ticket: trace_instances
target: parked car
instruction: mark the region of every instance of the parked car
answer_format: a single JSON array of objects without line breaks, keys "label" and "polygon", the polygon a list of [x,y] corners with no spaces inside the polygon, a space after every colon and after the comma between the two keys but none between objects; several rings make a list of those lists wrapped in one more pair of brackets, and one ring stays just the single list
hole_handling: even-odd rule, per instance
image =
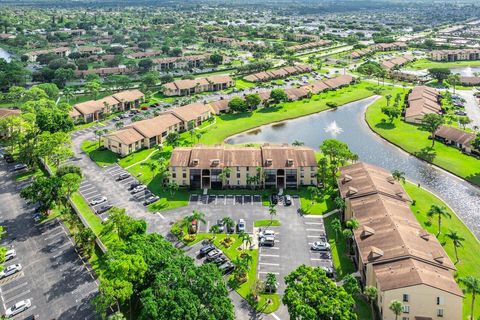
[{"label": "parked car", "polygon": [[118,116],[115,117],[111,120],[115,121],[119,121],[122,119]]},{"label": "parked car", "polygon": [[29,299],[25,299],[27,300],[22,300],[16,303],[12,306],[6,310],[6,316],[8,317],[12,317],[26,310],[31,307],[31,300]]},{"label": "parked car", "polygon": [[36,222],[40,220],[42,216],[43,215],[39,212],[35,212],[32,217],[33,217],[34,221]]},{"label": "parked car", "polygon": [[35,320],[36,319],[35,315],[31,315],[27,317],[22,320]]},{"label": "parked car", "polygon": [[245,232],[245,227],[246,223],[244,219],[239,219],[237,225],[237,229],[238,233],[243,232]]},{"label": "parked car", "polygon": [[321,268],[326,272],[327,277],[332,278],[334,277],[334,269],[331,267],[322,266]]},{"label": "parked car", "polygon": [[95,210],[97,214],[101,214],[111,209],[112,207],[113,209],[113,205],[109,204],[105,204],[101,206]]},{"label": "parked car", "polygon": [[90,205],[94,206],[102,203],[107,201],[107,198],[103,196],[95,198],[94,199],[90,201]]},{"label": "parked car", "polygon": [[272,194],[270,198],[270,200],[271,204],[276,205],[278,202],[278,196],[276,194]]},{"label": "parked car", "polygon": [[120,174],[119,174],[116,179],[118,181],[120,181],[126,179],[130,177],[130,174],[125,172]]},{"label": "parked car", "polygon": [[285,201],[284,202],[285,206],[290,206],[292,203],[292,199],[290,195],[286,195],[285,197]]},{"label": "parked car", "polygon": [[204,256],[205,255],[211,251],[215,249],[215,246],[211,244],[206,244],[208,245],[203,246],[200,250],[199,252],[200,256]]},{"label": "parked car", "polygon": [[228,261],[228,258],[226,256],[222,255],[218,257],[213,260],[212,262],[218,266],[222,265],[223,264]]},{"label": "parked car", "polygon": [[18,164],[14,166],[11,171],[19,171],[27,168],[27,165],[25,164]]},{"label": "parked car", "polygon": [[219,270],[224,274],[228,274],[232,272],[235,268],[235,265],[229,261],[219,266]]},{"label": "parked car", "polygon": [[12,249],[8,250],[5,254],[5,261],[11,260],[12,259],[16,257],[16,253],[15,249]]},{"label": "parked car", "polygon": [[263,246],[269,246],[273,247],[275,244],[275,237],[273,236],[265,236],[261,238],[260,239],[260,245]]},{"label": "parked car", "polygon": [[198,222],[197,220],[193,220],[190,225],[189,230],[189,232],[193,234],[196,233],[197,233],[198,229]]},{"label": "parked car", "polygon": [[137,193],[143,191],[147,188],[146,185],[140,184],[142,185],[139,185],[133,188],[131,192],[133,193]]},{"label": "parked car", "polygon": [[460,110],[456,110],[454,113],[456,114],[454,115],[463,116],[467,116],[467,113],[464,111]]},{"label": "parked car", "polygon": [[320,259],[324,259],[326,260],[331,259],[331,252],[329,251],[321,251],[320,254]]},{"label": "parked car", "polygon": [[266,229],[262,231],[262,230],[259,231],[258,236],[259,239],[266,236],[273,236],[273,237],[275,236],[275,232],[272,230]]},{"label": "parked car", "polygon": [[143,205],[146,206],[155,202],[159,200],[160,198],[157,196],[155,195],[151,195],[147,197],[144,202]]},{"label": "parked car", "polygon": [[223,233],[225,229],[223,221],[220,219],[218,219],[216,224],[218,227],[219,231]]},{"label": "parked car", "polygon": [[215,249],[207,253],[206,261],[212,261],[221,255],[222,255],[222,251],[219,251],[221,250],[215,248]]},{"label": "parked car", "polygon": [[230,233],[234,233],[235,231],[236,225],[235,227],[235,222],[233,223],[232,224],[227,226],[227,232]]},{"label": "parked car", "polygon": [[5,269],[0,272],[0,279],[2,279],[9,276],[14,274],[22,270],[22,268],[21,264],[14,264],[4,268]]},{"label": "parked car", "polygon": [[130,191],[139,186],[143,184],[140,183],[138,182],[135,182],[131,183],[128,189]]},{"label": "parked car", "polygon": [[313,243],[311,247],[311,250],[316,251],[328,251],[330,248],[330,244],[327,242],[321,241],[317,241]]}]

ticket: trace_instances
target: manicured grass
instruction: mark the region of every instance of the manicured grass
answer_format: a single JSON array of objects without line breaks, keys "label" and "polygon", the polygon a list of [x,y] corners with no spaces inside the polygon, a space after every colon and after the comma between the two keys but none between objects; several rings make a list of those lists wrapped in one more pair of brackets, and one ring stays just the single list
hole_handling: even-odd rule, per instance
[{"label": "manicured grass", "polygon": [[43,175],[43,172],[39,169],[35,169],[37,170],[29,170],[15,175],[15,180],[19,182],[27,180],[31,178],[35,178],[39,176]]},{"label": "manicured grass", "polygon": [[235,87],[238,89],[244,89],[248,88],[255,87],[255,83],[249,82],[242,79],[236,79],[235,82]]},{"label": "manicured grass", "polygon": [[463,61],[447,62],[443,62],[433,61],[426,59],[420,59],[408,64],[406,68],[419,69],[442,68],[452,68],[474,66],[480,66],[480,62],[479,60],[471,61]]},{"label": "manicured grass", "polygon": [[95,121],[93,122],[87,123],[75,125],[74,130],[75,131],[81,130],[87,128],[94,126],[95,125],[104,126],[106,125],[102,122]]},{"label": "manicured grass", "polygon": [[[456,280],[461,277],[465,277],[470,275],[480,279],[480,254],[480,243],[460,219],[458,216],[448,209],[451,215],[451,219],[445,218],[442,219],[442,224],[441,233],[438,238],[454,264],[456,260],[453,243],[444,235],[451,230],[456,232],[466,240],[463,243],[463,247],[458,248],[459,262],[455,264],[457,271],[455,275]],[[404,186],[408,194],[416,202],[410,207],[417,219],[423,227],[432,234],[436,235],[438,231],[437,219],[430,220],[427,213],[433,203],[442,206],[446,206],[443,201],[424,189],[420,188],[416,185],[411,183],[406,183]],[[463,318],[467,319],[470,310],[471,302],[471,295],[466,294],[463,305]],[[480,313],[480,305],[477,300],[474,314]]]},{"label": "manicured grass", "polygon": [[[374,131],[387,140],[408,152],[451,172],[477,185],[480,185],[480,160],[468,155],[464,154],[459,150],[436,141],[434,147],[431,148],[432,141],[428,139],[429,133],[425,131],[421,130],[420,126],[407,123],[400,119],[395,119],[392,124],[387,122],[385,116],[381,111],[382,106],[386,105],[386,100],[383,96],[367,108],[366,117],[367,122],[372,129]],[[406,93],[401,88],[390,88],[391,93],[394,98],[396,93]]]},{"label": "manicured grass", "polygon": [[277,106],[259,109],[252,112],[220,115],[216,119],[216,123],[206,130],[200,140],[201,143],[210,144],[222,143],[227,137],[256,127],[274,122],[295,118],[329,109],[326,102],[335,102],[339,105],[366,98],[374,94],[370,89],[372,85],[366,82],[361,83],[337,90],[323,93],[314,96],[310,99],[283,103]]},{"label": "manicured grass", "polygon": [[72,202],[74,203],[77,208],[78,208],[82,215],[88,223],[90,227],[95,234],[95,235],[99,236],[101,232],[103,229],[102,221],[101,220],[98,216],[94,214],[88,204],[84,199],[79,193],[74,193],[71,197]]},{"label": "manicured grass", "polygon": [[81,143],[81,150],[83,151],[98,165],[102,167],[105,166],[109,166],[117,162],[118,158],[118,155],[114,153],[109,150],[98,150],[98,141],[93,141],[87,140]]},{"label": "manicured grass", "polygon": [[[322,198],[317,198],[312,201],[308,192],[306,188],[300,188],[292,193],[299,194],[301,205],[301,207],[303,214],[316,215],[322,215],[331,211],[335,209],[335,206],[333,201],[333,197],[329,194],[324,195]],[[286,194],[290,193],[288,190]]]},{"label": "manicured grass", "polygon": [[332,221],[336,218],[340,219],[337,214],[334,214],[324,219],[325,228],[329,242],[331,247],[331,251],[333,262],[337,275],[337,280],[340,280],[347,275],[356,272],[355,267],[353,262],[349,255],[347,255],[348,252],[346,239],[342,232],[338,233],[337,238],[331,225]]},{"label": "manicured grass", "polygon": [[273,226],[280,226],[281,224],[282,223],[278,220],[271,220],[267,219],[269,220],[258,220],[254,222],[254,227],[258,227]]},{"label": "manicured grass", "polygon": [[[235,233],[229,236],[235,240],[234,242],[230,247],[226,247],[220,242],[228,236],[225,234],[218,234],[214,236],[211,234],[198,234],[195,240],[188,244],[192,245],[206,239],[213,239],[213,244],[218,248],[233,262],[243,251],[238,249],[242,244],[242,242]],[[248,272],[248,280],[235,289],[246,300],[257,278],[258,253],[258,249],[248,249],[247,253],[251,255],[253,259]],[[278,294],[260,294],[260,298],[256,306],[256,310],[265,313],[271,313],[278,309],[280,302],[280,298]],[[266,303],[268,298],[272,300],[272,304],[268,305]],[[231,281],[233,276],[229,277]]]}]

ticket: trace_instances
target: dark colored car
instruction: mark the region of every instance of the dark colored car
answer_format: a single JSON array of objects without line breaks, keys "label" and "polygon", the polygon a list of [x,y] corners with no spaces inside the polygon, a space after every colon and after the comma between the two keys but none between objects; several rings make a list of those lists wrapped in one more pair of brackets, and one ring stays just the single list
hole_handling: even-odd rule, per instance
[{"label": "dark colored car", "polygon": [[232,272],[235,268],[235,264],[234,266],[231,262],[227,262],[219,266],[220,271],[224,274],[228,274]]},{"label": "dark colored car", "polygon": [[223,255],[222,255],[218,257],[212,261],[212,262],[218,266],[219,266],[223,264],[228,261],[228,258]]},{"label": "dark colored car", "polygon": [[330,267],[328,267],[322,266],[322,268],[326,273],[327,277],[332,278],[334,277],[334,269]]},{"label": "dark colored car", "polygon": [[13,163],[14,161],[14,159],[12,155],[8,154],[4,154],[3,158],[4,158],[7,163]]},{"label": "dark colored car", "polygon": [[25,164],[18,164],[14,166],[11,171],[19,171],[27,168],[27,165]]},{"label": "dark colored car", "polygon": [[128,190],[132,190],[138,186],[142,184],[138,182],[133,182],[135,183],[131,183],[128,189]]},{"label": "dark colored car", "polygon": [[271,204],[276,205],[278,202],[278,196],[274,194],[272,194],[270,198],[270,200]]},{"label": "dark colored car", "polygon": [[96,213],[98,214],[101,214],[109,210],[114,206],[109,204],[105,204],[96,209]]},{"label": "dark colored car", "polygon": [[123,173],[122,173],[118,175],[116,180],[119,181],[126,179],[131,176],[130,175],[130,174],[125,172]]},{"label": "dark colored car", "polygon": [[208,244],[204,246],[200,249],[200,252],[199,252],[201,256],[203,256],[210,252],[211,251],[215,249],[215,246],[211,244]]},{"label": "dark colored car", "polygon": [[217,249],[215,249],[207,253],[206,261],[210,262],[213,261],[220,256],[223,255],[221,250]]}]

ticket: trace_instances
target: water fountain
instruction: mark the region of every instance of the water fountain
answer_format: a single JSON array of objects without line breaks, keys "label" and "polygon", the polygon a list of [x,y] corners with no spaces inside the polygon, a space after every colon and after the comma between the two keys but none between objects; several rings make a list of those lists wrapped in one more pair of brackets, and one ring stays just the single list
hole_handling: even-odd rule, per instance
[{"label": "water fountain", "polygon": [[338,126],[335,120],[333,120],[325,129],[324,128],[325,132],[329,133],[334,137],[335,137],[339,134],[343,132],[343,129]]}]

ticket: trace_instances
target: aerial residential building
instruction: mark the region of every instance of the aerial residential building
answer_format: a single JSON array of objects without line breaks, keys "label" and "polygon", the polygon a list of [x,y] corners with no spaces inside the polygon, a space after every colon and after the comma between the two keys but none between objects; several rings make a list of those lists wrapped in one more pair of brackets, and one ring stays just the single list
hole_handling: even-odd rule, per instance
[{"label": "aerial residential building", "polygon": [[403,50],[407,49],[407,44],[404,42],[395,42],[391,43],[379,43],[373,46],[373,48],[377,51],[392,51]]},{"label": "aerial residential building", "polygon": [[[286,145],[265,145],[258,147],[205,146],[203,145],[187,148],[175,148],[172,153],[169,169],[171,181],[183,186],[193,189],[218,189],[226,187],[234,188],[239,187],[243,188],[253,184],[258,185],[263,185],[267,188],[296,188],[302,185],[316,185],[317,164],[314,150],[306,147],[297,147]],[[252,177],[257,177],[257,181],[253,181]],[[229,174],[225,169],[229,168]]]},{"label": "aerial residential building", "polygon": [[175,108],[170,111],[161,114],[153,118],[135,122],[121,129],[106,135],[102,138],[104,147],[119,155],[124,156],[144,148],[150,148],[156,145],[164,143],[166,138],[170,133],[175,132],[179,133],[196,127],[211,117],[211,111],[210,106],[199,103],[194,103],[184,106]]},{"label": "aerial residential building", "polygon": [[391,301],[396,300],[402,302],[402,313],[398,319],[461,319],[463,294],[452,276],[456,268],[435,236],[423,229],[416,219],[410,208],[411,200],[399,182],[387,171],[381,168],[363,163],[357,163],[340,169],[341,175],[337,180],[341,197],[345,200],[346,208],[343,214],[345,220],[355,218],[359,223],[359,228],[354,231],[354,240],[355,262],[358,268],[363,286],[375,286],[378,291],[377,303],[381,319],[390,320],[396,318],[389,308]]},{"label": "aerial residential building", "polygon": [[131,74],[137,72],[138,69],[134,68],[122,67],[107,67],[103,68],[96,68],[85,70],[75,70],[75,76],[78,77],[83,77],[90,74],[96,74],[100,76],[116,75]]},{"label": "aerial residential building", "polygon": [[425,86],[417,86],[412,89],[408,96],[407,101],[407,105],[405,110],[404,119],[407,122],[416,123],[420,123],[424,115],[429,113],[442,114],[442,108],[440,102],[440,93],[436,90],[432,88]]},{"label": "aerial residential building", "polygon": [[461,76],[460,78],[460,82],[462,85],[471,86],[475,86],[480,85],[480,76]]},{"label": "aerial residential building", "polygon": [[80,47],[79,47],[75,50],[79,53],[86,54],[92,54],[90,55],[96,54],[100,54],[104,52],[104,51],[101,47],[87,46],[82,46]]},{"label": "aerial residential building", "polygon": [[288,50],[295,51],[299,51],[316,48],[319,47],[326,46],[331,44],[331,41],[327,40],[317,40],[319,41],[310,42],[302,44],[291,46],[287,47]]},{"label": "aerial residential building", "polygon": [[382,67],[388,70],[392,70],[396,68],[400,67],[409,62],[411,62],[415,60],[414,56],[410,54],[404,54],[404,55],[385,60],[380,63]]},{"label": "aerial residential building", "polygon": [[191,80],[187,79],[183,80],[177,80],[173,82],[167,83],[164,86],[164,94],[168,96],[183,96],[192,95],[198,93],[210,91],[217,91],[226,89],[231,87],[235,85],[234,80],[230,76],[224,75],[215,75],[204,78],[200,78]]},{"label": "aerial residential building", "polygon": [[199,68],[209,59],[210,55],[208,54],[203,54],[201,55],[196,55],[177,57],[173,57],[152,59],[154,66],[153,68],[157,71],[163,71],[175,69],[184,69]]},{"label": "aerial residential building", "polygon": [[33,51],[25,54],[27,55],[29,63],[30,62],[36,62],[39,56],[47,54],[52,53],[58,56],[59,57],[67,57],[72,52],[70,48],[66,47],[60,47],[58,48],[49,49]]},{"label": "aerial residential building", "polygon": [[298,64],[300,65],[291,66],[280,68],[264,71],[248,75],[244,77],[244,81],[245,80],[252,82],[260,82],[267,81],[275,79],[279,79],[298,74],[309,72],[312,70],[310,66],[303,64]]},{"label": "aerial residential building", "polygon": [[140,91],[135,89],[119,92],[110,96],[108,96],[98,100],[92,100],[80,103],[74,105],[70,115],[74,120],[76,122],[82,122],[87,123],[99,120],[103,118],[105,114],[118,111],[123,111],[138,107],[144,100],[144,94]]},{"label": "aerial residential building", "polygon": [[450,61],[473,60],[480,60],[480,49],[452,49],[450,50],[435,50],[430,53],[430,59],[437,61]]},{"label": "aerial residential building", "polygon": [[469,154],[473,153],[480,154],[480,150],[476,150],[472,145],[472,143],[476,136],[474,133],[464,131],[453,127],[441,126],[434,134],[434,138],[448,145],[452,145],[464,152]]}]

